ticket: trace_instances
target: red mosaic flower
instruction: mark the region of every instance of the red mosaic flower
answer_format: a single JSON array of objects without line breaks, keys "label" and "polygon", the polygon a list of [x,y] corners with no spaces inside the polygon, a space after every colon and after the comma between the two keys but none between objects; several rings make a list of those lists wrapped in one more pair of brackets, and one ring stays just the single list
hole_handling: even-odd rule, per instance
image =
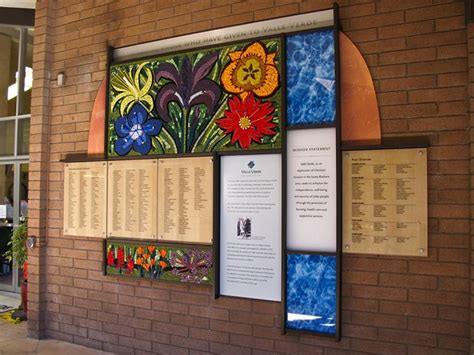
[{"label": "red mosaic flower", "polygon": [[124,250],[123,246],[120,246],[117,253],[117,268],[123,268],[125,264],[125,261]]},{"label": "red mosaic flower", "polygon": [[113,248],[111,248],[108,253],[107,256],[107,265],[110,266],[115,266],[114,257],[114,253]]},{"label": "red mosaic flower", "polygon": [[134,267],[134,262],[132,257],[130,256],[128,256],[127,261],[126,267],[126,271],[127,273],[131,273],[133,271]]},{"label": "red mosaic flower", "polygon": [[254,98],[254,94],[249,94],[242,101],[237,95],[229,100],[229,109],[224,112],[225,117],[218,120],[216,123],[219,127],[225,130],[225,134],[232,134],[231,144],[233,144],[238,141],[240,146],[245,149],[249,147],[252,141],[260,143],[263,136],[272,136],[277,133],[273,130],[276,126],[272,121],[274,108],[270,102],[263,102]]}]

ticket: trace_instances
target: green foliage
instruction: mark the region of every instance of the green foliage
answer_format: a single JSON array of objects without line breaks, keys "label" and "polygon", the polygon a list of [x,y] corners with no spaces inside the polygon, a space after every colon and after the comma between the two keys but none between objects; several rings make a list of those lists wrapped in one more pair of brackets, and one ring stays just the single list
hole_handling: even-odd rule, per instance
[{"label": "green foliage", "polygon": [[27,259],[27,251],[26,242],[28,235],[28,231],[27,220],[20,222],[18,227],[14,228],[11,235],[11,239],[8,244],[9,249],[5,252],[3,256],[9,261],[16,260],[18,267],[22,269],[24,263]]}]

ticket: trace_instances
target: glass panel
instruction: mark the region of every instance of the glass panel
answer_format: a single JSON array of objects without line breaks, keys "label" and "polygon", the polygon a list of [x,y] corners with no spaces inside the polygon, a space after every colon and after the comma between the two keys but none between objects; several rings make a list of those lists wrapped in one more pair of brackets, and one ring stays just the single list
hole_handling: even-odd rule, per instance
[{"label": "glass panel", "polygon": [[15,120],[8,120],[6,121],[0,121],[0,156],[10,156],[14,155],[14,150],[15,128]]},{"label": "glass panel", "polygon": [[5,26],[0,26],[0,65],[2,69],[0,72],[0,117],[13,116],[16,114],[16,103],[17,91],[16,78],[18,64],[19,42],[19,32],[17,29]]},{"label": "glass panel", "polygon": [[[28,184],[29,164],[21,164],[20,167],[20,222],[25,220],[24,219],[28,217]],[[18,268],[18,285],[20,288],[23,281],[24,271],[22,268]]]},{"label": "glass panel", "polygon": [[286,324],[288,329],[296,329],[329,334],[335,334],[336,330],[336,257],[310,254],[288,254],[287,259],[287,320]]},{"label": "glass panel", "polygon": [[11,234],[13,223],[13,210],[14,196],[13,198],[14,191],[13,187],[14,177],[14,165],[0,165],[0,289],[3,286],[11,286],[13,274],[12,263],[6,260],[3,255],[7,249],[7,245],[11,238]]},{"label": "glass panel", "polygon": [[31,112],[30,108],[31,104],[31,90],[33,82],[33,72],[32,68],[33,58],[33,29],[28,29],[27,32],[26,41],[25,56],[24,61],[25,65],[24,80],[24,91],[19,114],[27,114]]},{"label": "glass panel", "polygon": [[30,120],[31,119],[27,118],[26,119],[22,119],[18,120],[18,134],[17,147],[18,151],[17,154],[20,155],[27,155],[29,152],[29,146],[30,124]]},{"label": "glass panel", "polygon": [[287,36],[287,121],[289,125],[308,124],[318,124],[333,123],[335,119],[335,109],[336,97],[334,47],[333,29],[329,30]]},{"label": "glass panel", "polygon": [[21,200],[20,209],[20,220],[22,220],[28,217],[28,182],[29,168],[29,164],[21,164],[20,167],[20,202]]}]

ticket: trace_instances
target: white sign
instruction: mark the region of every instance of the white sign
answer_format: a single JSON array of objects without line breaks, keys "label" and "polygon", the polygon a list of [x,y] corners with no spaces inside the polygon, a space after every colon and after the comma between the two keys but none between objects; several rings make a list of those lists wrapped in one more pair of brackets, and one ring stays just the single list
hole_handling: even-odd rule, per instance
[{"label": "white sign", "polygon": [[333,9],[285,17],[229,27],[186,35],[125,47],[115,49],[113,53],[114,61],[122,61],[136,58],[173,52],[185,49],[189,49],[221,44],[254,38],[289,33],[318,28],[332,26],[334,22]]},{"label": "white sign", "polygon": [[281,301],[281,236],[282,232],[281,221],[281,154],[261,154],[257,155],[221,156],[220,247],[220,293],[223,295],[277,301]]},{"label": "white sign", "polygon": [[6,219],[7,217],[7,205],[0,205],[0,219]]},{"label": "white sign", "polygon": [[287,132],[287,249],[292,250],[330,252],[335,252],[337,245],[337,181],[336,158],[336,128],[318,128],[316,129],[307,129],[291,130]]}]

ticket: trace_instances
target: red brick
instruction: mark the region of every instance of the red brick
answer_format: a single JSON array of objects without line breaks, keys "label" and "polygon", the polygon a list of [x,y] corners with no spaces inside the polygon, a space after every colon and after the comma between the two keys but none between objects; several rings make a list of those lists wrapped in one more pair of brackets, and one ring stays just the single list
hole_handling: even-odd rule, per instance
[{"label": "red brick", "polygon": [[409,316],[417,317],[436,318],[438,314],[437,306],[435,305],[420,303],[407,303],[387,301],[380,301],[380,313]]},{"label": "red brick", "polygon": [[368,352],[382,354],[380,353],[401,354],[406,354],[406,349],[405,345],[392,343],[389,345],[386,343],[367,340],[358,339],[354,339],[351,345],[352,351]]},{"label": "red brick", "polygon": [[[41,257],[35,248],[29,257],[32,266],[29,288],[31,300],[30,329],[39,329],[39,315],[48,320],[46,335],[109,351],[142,354],[151,352],[180,354],[227,353],[249,354],[292,353],[356,354],[360,352],[387,353],[453,354],[470,352],[471,258],[471,213],[473,156],[470,112],[474,110],[474,70],[474,26],[466,34],[463,3],[440,0],[391,1],[351,0],[339,2],[341,23],[364,57],[374,80],[381,118],[382,136],[424,135],[429,137],[429,258],[417,258],[343,255],[342,297],[342,339],[339,343],[313,335],[281,334],[281,303],[224,297],[214,300],[212,289],[106,276],[102,272],[102,240],[62,236],[63,163],[58,162],[66,153],[86,152],[91,108],[98,87],[106,73],[106,43],[116,46],[130,45],[193,32],[332,7],[333,1],[268,0],[262,1],[214,0],[126,1],[92,0],[55,3],[50,9],[45,2],[37,2],[34,55],[35,85],[33,89],[30,164],[30,232],[49,238]],[[67,85],[59,89],[53,80],[59,72],[66,72]],[[43,285],[39,274],[46,274],[47,285]],[[37,265],[45,260],[46,268],[38,269]],[[47,305],[40,302],[44,291]]]},{"label": "red brick", "polygon": [[384,341],[400,343],[407,344],[414,344],[426,346],[436,346],[436,336],[433,334],[419,333],[411,331],[401,330],[383,329],[379,329],[379,340]]},{"label": "red brick", "polygon": [[433,304],[439,304],[457,306],[469,306],[469,299],[468,295],[464,293],[444,291],[420,290],[409,290],[409,300],[412,302],[426,303]]},{"label": "red brick", "polygon": [[467,329],[463,322],[456,322],[443,320],[427,319],[421,319],[413,318],[408,320],[408,329],[414,331],[429,332],[442,334],[457,335],[467,335]]},{"label": "red brick", "polygon": [[466,99],[466,93],[465,88],[461,87],[454,88],[447,88],[431,89],[413,90],[408,93],[408,98],[410,103],[427,102],[431,102],[448,101],[447,98],[449,98],[449,101],[462,100]]}]

